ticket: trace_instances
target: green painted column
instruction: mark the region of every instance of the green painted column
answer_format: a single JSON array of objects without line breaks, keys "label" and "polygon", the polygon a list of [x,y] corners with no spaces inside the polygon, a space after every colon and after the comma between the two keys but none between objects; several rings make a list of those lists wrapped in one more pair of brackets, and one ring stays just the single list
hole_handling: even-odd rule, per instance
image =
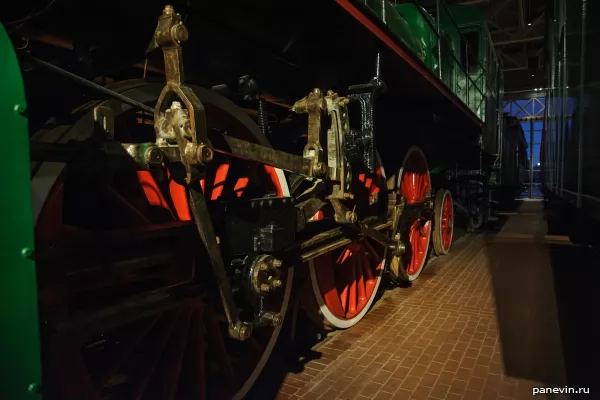
[{"label": "green painted column", "polygon": [[0,160],[0,171],[3,188],[0,197],[1,232],[0,249],[1,342],[0,399],[11,400],[40,398],[41,368],[37,297],[36,272],[33,247],[34,243],[29,158],[29,139],[24,86],[18,61],[10,39],[4,27],[0,24],[0,110],[0,119],[3,123],[2,134],[6,146]]}]

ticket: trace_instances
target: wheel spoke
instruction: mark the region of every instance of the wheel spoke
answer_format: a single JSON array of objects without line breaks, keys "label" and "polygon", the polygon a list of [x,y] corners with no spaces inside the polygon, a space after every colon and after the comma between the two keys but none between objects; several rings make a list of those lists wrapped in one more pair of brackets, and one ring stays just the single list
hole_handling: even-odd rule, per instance
[{"label": "wheel spoke", "polygon": [[185,187],[179,184],[171,178],[169,180],[169,187],[170,195],[175,207],[175,211],[180,221],[191,221],[191,215],[190,210],[188,205],[189,203],[187,192]]},{"label": "wheel spoke", "polygon": [[135,222],[133,223],[149,225],[152,223],[149,219],[122,196],[113,188],[107,185],[102,187],[102,192],[106,194],[109,198],[123,209],[125,209]]},{"label": "wheel spoke", "polygon": [[357,294],[357,287],[356,270],[354,264],[356,259],[351,258],[349,262],[348,269],[351,273],[349,297],[349,304],[348,311],[346,316],[350,315],[354,315],[356,313],[358,297]]},{"label": "wheel spoke", "polygon": [[[317,274],[317,283],[323,294],[324,299],[328,305],[336,315],[342,316],[346,314],[348,308],[341,305],[346,303],[340,298],[336,284],[336,275],[332,266],[332,262],[333,258],[331,253],[327,253],[320,257],[321,262],[315,269]],[[342,282],[348,282],[348,297],[350,292],[351,280],[345,278],[348,274],[348,265],[343,265],[339,274],[337,275],[344,277]]]},{"label": "wheel spoke", "polygon": [[[136,171],[137,178],[144,192],[147,199],[151,206],[160,207],[172,211],[167,202],[165,198],[151,173],[147,171]],[[174,217],[171,211],[171,217],[174,218]]]},{"label": "wheel spoke", "polygon": [[229,171],[230,165],[229,163],[224,163],[220,165],[216,168],[215,176],[213,182],[212,191],[210,195],[210,199],[214,201],[218,199],[222,195],[225,184],[227,177]]},{"label": "wheel spoke", "polygon": [[236,378],[233,366],[229,357],[223,338],[223,334],[222,332],[214,310],[211,306],[207,306],[204,311],[204,322],[208,343],[210,344],[211,350],[216,355],[216,359],[220,366],[220,371],[222,372],[229,382],[234,383]]},{"label": "wheel spoke", "polygon": [[[400,188],[401,194],[406,200],[408,204],[418,203],[424,201],[426,193],[430,190],[431,186],[428,165],[423,153],[418,148],[414,147],[409,150],[404,160],[400,172]],[[403,257],[406,272],[407,272],[409,280],[414,280],[420,273],[426,261],[431,229],[431,225],[430,221],[422,220],[415,220],[407,229],[406,235],[410,246],[410,251],[407,251]]]},{"label": "wheel spoke", "polygon": [[143,344],[141,351],[140,359],[135,363],[129,366],[129,373],[126,374],[129,378],[127,386],[127,392],[129,396],[138,399],[143,395],[150,380],[162,355],[176,324],[175,322],[179,316],[181,309],[168,312],[162,317],[158,324],[159,325],[154,337],[150,337]]},{"label": "wheel spoke", "polygon": [[[380,264],[383,257],[383,249],[377,250],[370,244],[368,239],[358,239],[341,248],[314,259],[309,262],[312,284],[310,288],[315,296],[318,309],[322,316],[321,323],[328,327],[346,328],[355,324],[366,314],[376,294],[376,290],[381,280],[382,269]],[[371,174],[362,173],[354,176],[352,184],[352,188],[355,199],[355,205],[359,218],[381,213],[379,206],[387,204],[374,201],[377,193],[387,190],[386,181],[383,170],[378,161],[376,172]],[[330,208],[316,212],[311,221],[318,221],[326,218],[332,218],[333,210]]]},{"label": "wheel spoke", "polygon": [[375,261],[375,263],[378,267],[382,260],[382,258],[379,254],[373,247],[368,240],[365,240],[364,242],[369,254],[369,257]]},{"label": "wheel spoke", "polygon": [[204,314],[205,306],[201,305],[196,307],[192,315],[190,326],[190,331],[188,337],[188,344],[186,350],[186,356],[184,359],[184,365],[188,368],[184,368],[182,376],[179,394],[178,398],[186,398],[202,400],[206,398],[206,381],[205,354],[206,348],[204,334]]},{"label": "wheel spoke", "polygon": [[366,288],[364,270],[364,250],[360,247],[356,252],[354,257],[356,270],[356,274],[358,277],[358,283],[357,281],[358,289],[358,304],[362,306],[366,303],[367,299],[366,298]]},{"label": "wheel spoke", "polygon": [[190,306],[181,310],[175,324],[173,331],[167,344],[159,365],[155,373],[153,374],[154,378],[148,391],[148,395],[144,398],[152,399],[169,400],[174,398],[176,394],[178,381],[181,370],[181,366],[187,341],[191,319],[194,309]]},{"label": "wheel spoke", "polygon": [[36,224],[35,231],[36,239],[40,241],[53,240],[58,234],[59,236],[63,225],[64,184],[62,173],[53,186],[44,205],[44,208],[41,213]]},{"label": "wheel spoke", "polygon": [[[373,284],[373,280],[374,276],[369,259],[369,256],[368,256],[366,251],[362,251],[362,260],[363,272],[366,278],[366,285]],[[369,249],[369,253],[373,255],[372,251],[374,250]],[[369,246],[367,241],[365,239],[365,243],[368,247]],[[377,262],[376,265],[378,264]]]},{"label": "wheel spoke", "polygon": [[48,367],[43,369],[44,377],[44,381],[53,382],[60,392],[54,393],[51,389],[49,397],[72,399],[100,400],[100,397],[94,389],[94,384],[87,371],[86,365],[80,355],[79,342],[76,338],[65,335],[53,340],[51,345],[47,344],[41,348]]},{"label": "wheel spoke", "polygon": [[100,365],[101,372],[94,374],[94,381],[96,388],[101,389],[106,383],[111,376],[115,374],[129,357],[133,354],[137,347],[143,340],[159,319],[159,316],[143,321],[135,331],[128,329],[125,333],[126,337],[118,339],[121,345],[121,346],[110,354],[110,356],[103,360]]}]

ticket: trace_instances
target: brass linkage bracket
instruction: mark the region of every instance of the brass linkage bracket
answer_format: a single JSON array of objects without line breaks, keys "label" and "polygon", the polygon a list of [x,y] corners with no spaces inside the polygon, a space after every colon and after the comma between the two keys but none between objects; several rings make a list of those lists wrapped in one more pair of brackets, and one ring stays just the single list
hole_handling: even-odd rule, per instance
[{"label": "brass linkage bracket", "polygon": [[[183,85],[183,68],[181,43],[187,40],[188,32],[181,20],[181,16],[175,13],[172,6],[167,5],[159,19],[154,36],[155,46],[163,50],[167,82],[158,99],[154,112],[156,139],[156,146],[165,149],[178,147],[180,159],[186,170],[186,179],[190,195],[190,206],[196,226],[207,251],[218,286],[223,307],[229,324],[228,333],[233,339],[246,340],[252,333],[251,325],[240,321],[229,280],[205,198],[198,182],[192,182],[191,171],[192,166],[203,165],[213,159],[213,149],[208,137],[205,109],[191,88]],[[178,97],[180,101],[173,101]]]},{"label": "brass linkage bracket", "polygon": [[[190,184],[191,176],[191,165],[202,165],[213,160],[213,150],[208,135],[205,111],[204,107],[191,88],[183,84],[184,79],[181,43],[185,42],[188,38],[188,32],[181,20],[181,16],[175,13],[172,6],[166,5],[159,19],[154,35],[154,47],[162,49],[164,56],[165,71],[167,83],[160,95],[154,110],[154,124],[157,140],[157,147],[167,147],[175,145],[179,148],[182,161],[186,169],[187,175],[186,180]],[[172,101],[177,97],[182,102]]]},{"label": "brass linkage bracket", "polygon": [[[331,191],[327,197],[335,210],[335,218],[338,223],[351,224],[356,223],[356,214],[348,209],[340,201],[354,198],[351,192],[352,171],[344,153],[344,141],[350,130],[347,106],[349,102],[348,98],[340,97],[332,91],[328,91],[324,97],[319,88],[315,88],[308,96],[295,103],[291,110],[299,114],[308,114],[308,140],[303,152],[303,158],[311,161],[310,175],[322,178],[328,178],[332,184]],[[331,125],[328,129],[326,137],[327,155],[326,163],[323,152],[323,148],[320,140],[323,127],[322,118],[325,111],[331,119]]]},{"label": "brass linkage bracket", "polygon": [[320,138],[322,126],[321,119],[322,121],[323,112],[327,110],[327,104],[319,88],[315,88],[308,96],[296,102],[293,106],[291,110],[298,114],[308,114],[308,135],[307,144],[304,148],[303,153],[303,157],[311,161],[311,167],[310,176],[323,177],[327,176],[327,166],[323,161],[323,149],[321,145]]},{"label": "brass linkage bracket", "polygon": [[349,102],[348,98],[340,97],[332,91],[328,91],[327,95],[325,99],[328,113],[331,119],[331,127],[327,133],[327,163],[329,167],[329,177],[334,183],[330,198],[343,200],[353,198],[351,191],[352,173],[350,165],[347,161],[344,151],[344,140],[350,131],[350,127],[347,106]]}]

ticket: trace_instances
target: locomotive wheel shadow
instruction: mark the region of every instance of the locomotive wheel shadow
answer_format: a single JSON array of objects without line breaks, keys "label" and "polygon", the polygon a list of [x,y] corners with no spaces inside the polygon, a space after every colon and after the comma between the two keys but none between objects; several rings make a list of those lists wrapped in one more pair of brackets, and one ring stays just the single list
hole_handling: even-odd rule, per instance
[{"label": "locomotive wheel shadow", "polygon": [[276,398],[286,377],[291,374],[295,375],[303,372],[306,364],[311,361],[320,359],[323,353],[313,350],[313,347],[323,340],[325,333],[315,325],[305,313],[300,309],[297,316],[295,337],[292,341],[290,336],[292,329],[293,310],[291,310],[285,321],[278,341],[267,365],[253,387],[244,399],[258,399],[263,400]]}]

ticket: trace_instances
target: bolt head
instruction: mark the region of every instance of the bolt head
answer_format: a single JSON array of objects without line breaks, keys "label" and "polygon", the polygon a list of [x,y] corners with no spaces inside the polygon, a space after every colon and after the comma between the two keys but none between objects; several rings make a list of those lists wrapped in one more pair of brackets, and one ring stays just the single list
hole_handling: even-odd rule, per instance
[{"label": "bolt head", "polygon": [[164,155],[162,151],[157,147],[153,146],[148,148],[145,152],[145,160],[148,164],[157,165],[162,163],[164,158]]},{"label": "bolt head", "polygon": [[261,292],[265,293],[269,293],[270,292],[270,288],[272,288],[267,284],[261,284],[260,287]]},{"label": "bolt head", "polygon": [[283,317],[279,314],[274,314],[272,318],[272,324],[273,326],[277,326],[281,325],[283,321]]},{"label": "bolt head", "polygon": [[244,340],[250,337],[252,333],[251,327],[248,325],[245,324],[241,326],[239,331],[241,340]]},{"label": "bolt head", "polygon": [[283,286],[283,282],[281,280],[277,279],[275,280],[273,280],[272,284],[274,288],[279,288]]},{"label": "bolt head", "polygon": [[173,35],[174,39],[181,43],[187,41],[189,37],[189,34],[187,28],[181,23],[178,24],[174,26]]},{"label": "bolt head", "polygon": [[347,221],[351,223],[352,223],[356,222],[357,218],[356,213],[355,213],[351,211],[347,211],[345,216]]},{"label": "bolt head", "polygon": [[326,174],[327,170],[327,166],[326,164],[322,162],[317,162],[319,163],[314,164],[314,174],[318,176],[322,176]]},{"label": "bolt head", "polygon": [[213,150],[209,147],[205,145],[200,145],[198,148],[198,156],[199,160],[203,163],[206,163],[212,161],[214,154]]}]

